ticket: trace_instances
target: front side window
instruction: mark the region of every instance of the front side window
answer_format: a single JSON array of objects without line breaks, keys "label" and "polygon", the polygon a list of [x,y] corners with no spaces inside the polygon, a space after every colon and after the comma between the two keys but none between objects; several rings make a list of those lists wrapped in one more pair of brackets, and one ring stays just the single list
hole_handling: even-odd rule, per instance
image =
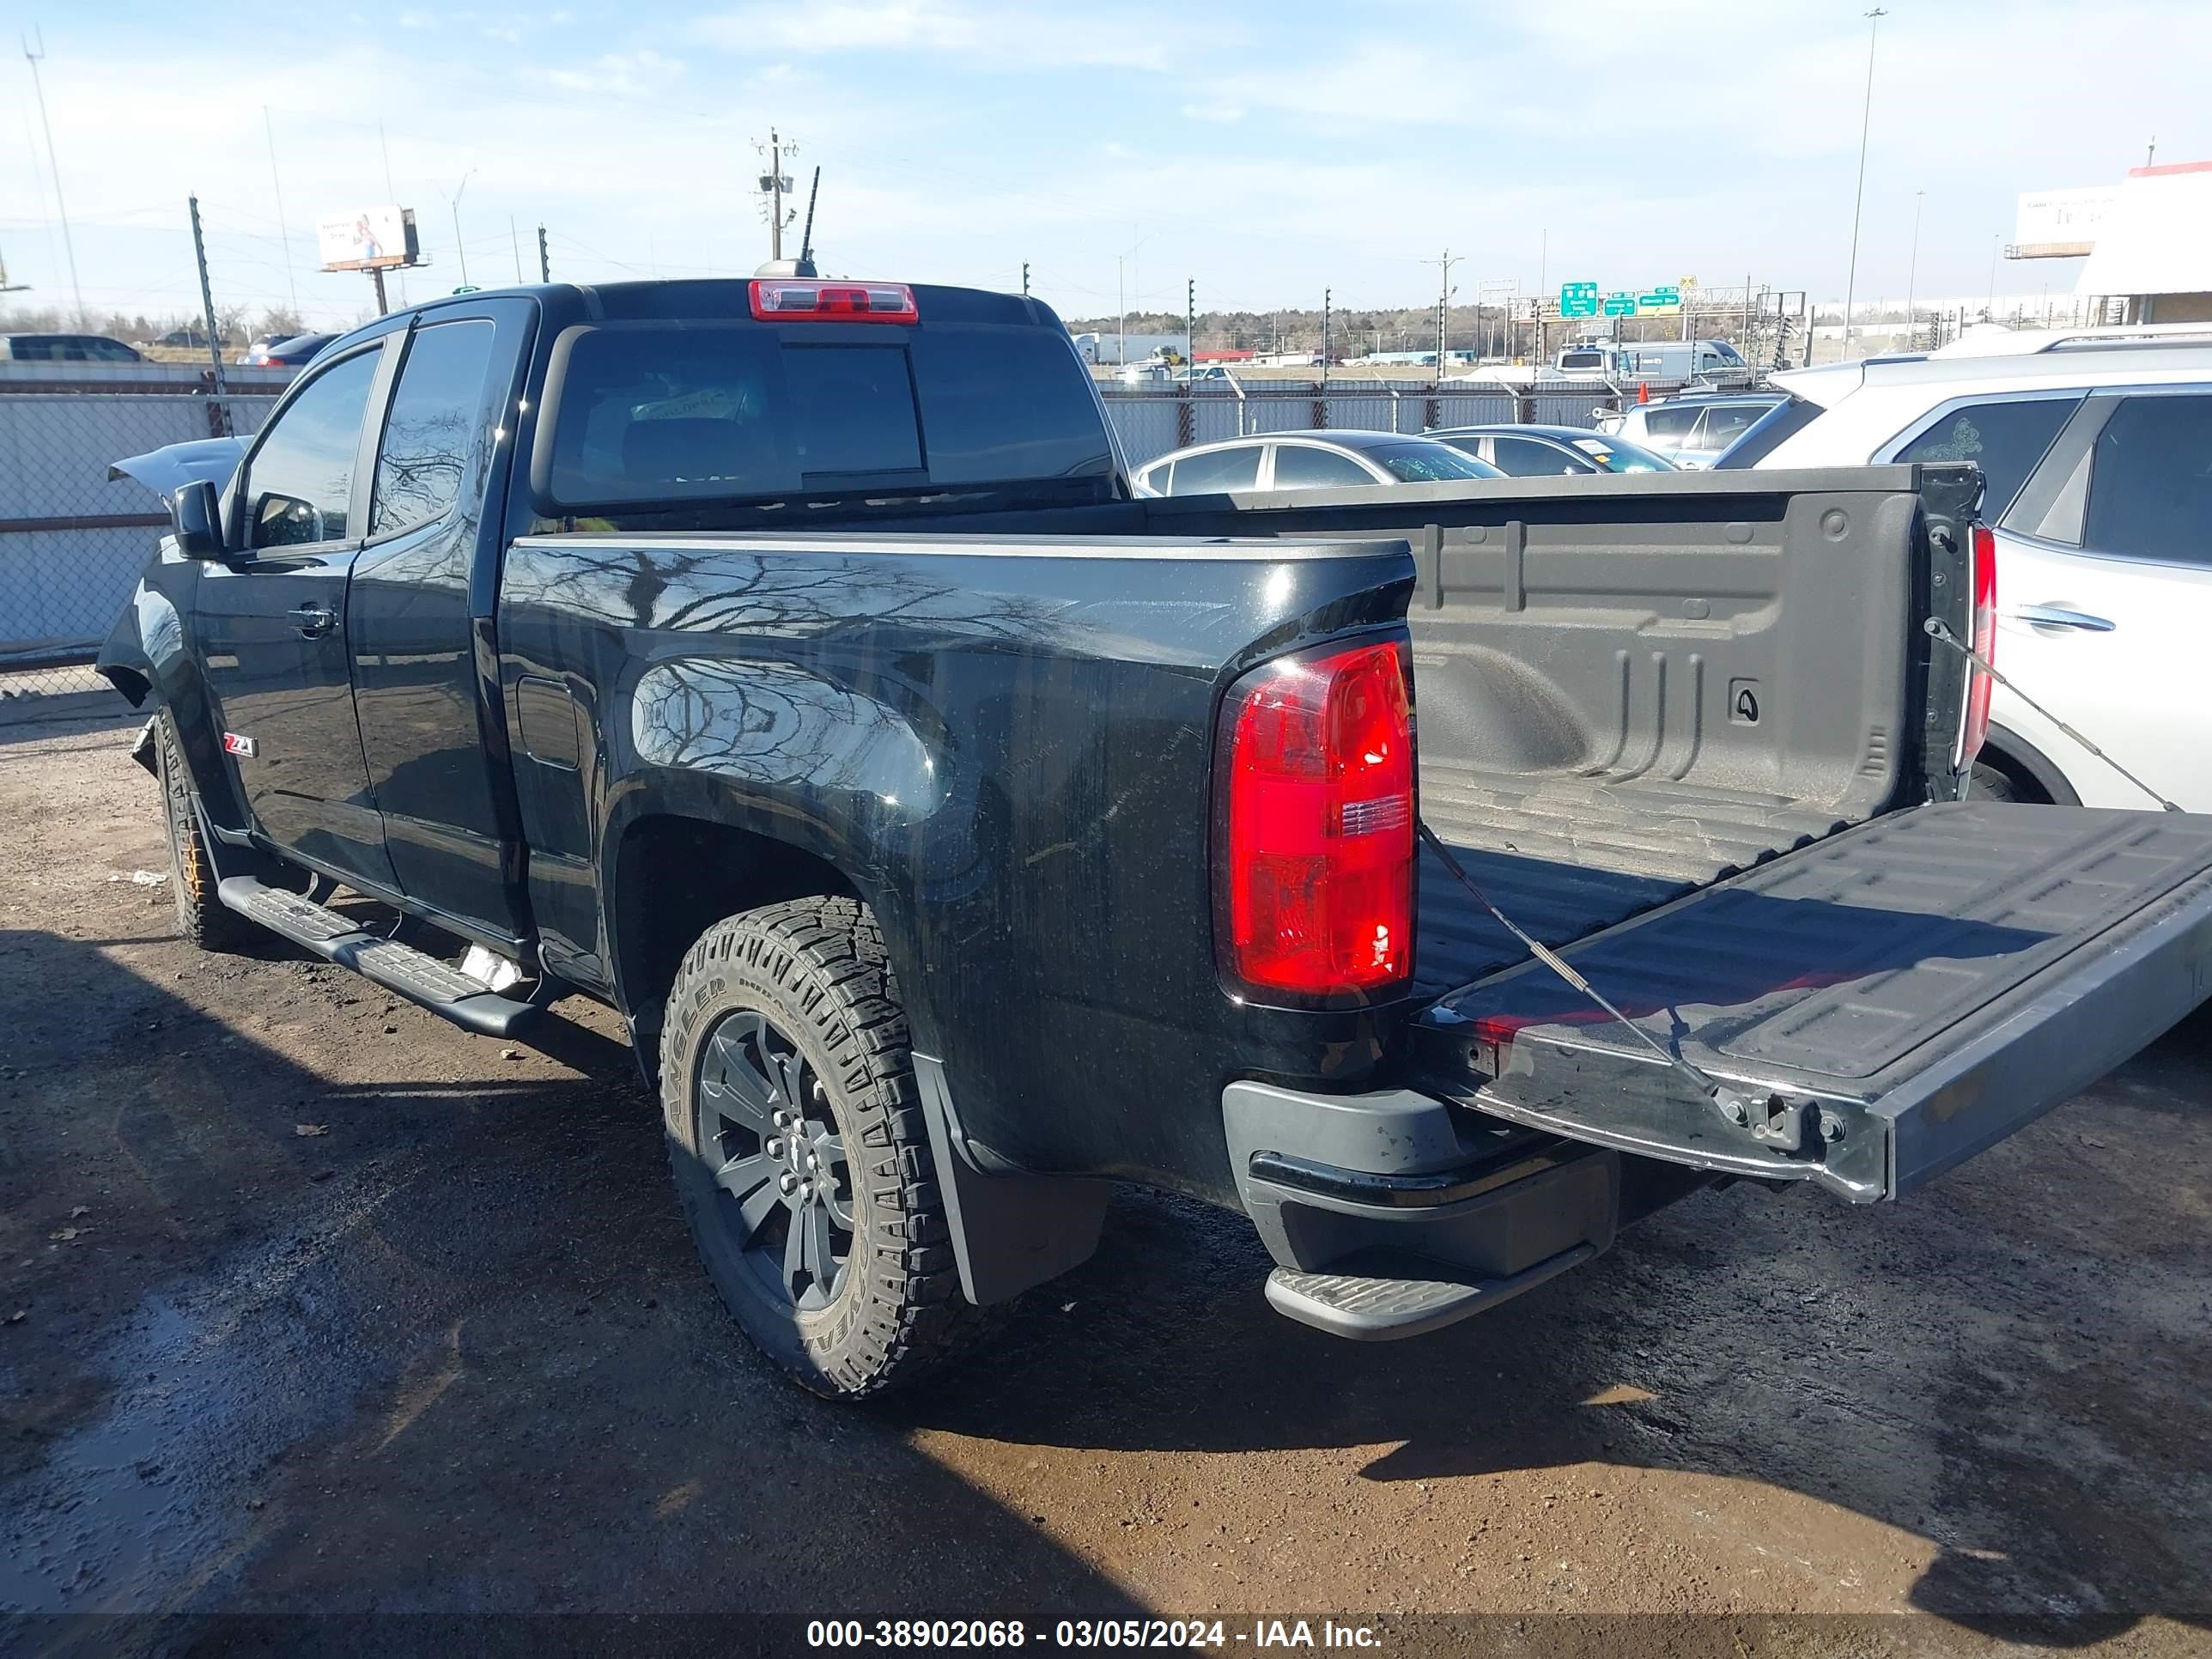
[{"label": "front side window", "polygon": [[248,463],[245,495],[248,517],[247,545],[257,548],[307,544],[346,538],[358,445],[380,352],[373,349],[344,359],[313,380],[276,416]]},{"label": "front side window", "polygon": [[1181,495],[1255,489],[1262,446],[1249,444],[1184,456],[1174,464],[1171,495]]},{"label": "front side window", "polygon": [[1279,445],[1276,447],[1273,486],[1276,489],[1297,489],[1370,485],[1376,482],[1368,471],[1348,457],[1329,450],[1306,445]]},{"label": "front side window", "polygon": [[1994,523],[2005,513],[2081,400],[2074,397],[1997,399],[1961,406],[1947,413],[1900,449],[1893,459],[1909,462],[1971,462],[1979,466],[1986,481],[1982,511],[1984,520]]},{"label": "front side window", "polygon": [[2129,397],[2116,410],[2096,439],[2083,541],[2091,550],[2212,567],[2212,396]]},{"label": "front side window", "polygon": [[483,407],[495,331],[489,320],[467,320],[420,328],[412,339],[392,398],[376,471],[369,534],[379,537],[443,519],[458,503],[472,463],[480,454],[487,434]]}]

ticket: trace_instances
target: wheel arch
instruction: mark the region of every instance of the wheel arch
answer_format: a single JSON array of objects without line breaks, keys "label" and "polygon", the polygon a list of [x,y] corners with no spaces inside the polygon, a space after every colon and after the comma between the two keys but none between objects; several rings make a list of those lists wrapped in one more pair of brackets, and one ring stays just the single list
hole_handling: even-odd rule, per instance
[{"label": "wheel arch", "polygon": [[656,792],[634,792],[610,823],[603,839],[599,875],[607,955],[618,1005],[629,1021],[641,1064],[650,1076],[657,1065],[657,1035],[668,993],[685,952],[717,921],[787,899],[844,896],[875,908],[877,894],[854,876],[840,853],[788,819],[789,835],[763,825],[760,808],[709,792],[690,792],[680,800]]},{"label": "wheel arch", "polygon": [[1976,760],[2003,772],[2016,783],[2035,790],[2045,802],[2062,805],[2079,806],[2081,799],[2056,763],[2039,749],[2012,729],[1992,723]]}]

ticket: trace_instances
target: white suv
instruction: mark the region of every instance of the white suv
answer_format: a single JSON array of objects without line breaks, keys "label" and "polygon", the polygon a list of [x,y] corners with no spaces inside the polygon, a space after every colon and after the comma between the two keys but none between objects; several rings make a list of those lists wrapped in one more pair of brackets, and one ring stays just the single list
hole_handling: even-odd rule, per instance
[{"label": "white suv", "polygon": [[[1929,356],[1881,358],[1774,374],[1790,395],[1719,462],[1723,469],[1906,461],[1973,461],[1986,477],[1983,518],[1997,531],[1998,669],[2164,797],[2192,811],[2212,811],[2212,325],[1975,336]],[[2000,685],[1975,778],[1977,793],[2008,799],[2142,808],[2151,804],[2139,789]]]}]

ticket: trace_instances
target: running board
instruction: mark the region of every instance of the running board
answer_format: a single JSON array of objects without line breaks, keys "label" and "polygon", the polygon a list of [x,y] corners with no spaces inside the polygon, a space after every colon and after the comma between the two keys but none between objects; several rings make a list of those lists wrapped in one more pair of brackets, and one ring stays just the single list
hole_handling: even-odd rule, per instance
[{"label": "running board", "polygon": [[1265,1287],[1268,1304],[1285,1316],[1336,1336],[1358,1340],[1389,1340],[1425,1334],[1480,1314],[1597,1255],[1596,1248],[1585,1242],[1508,1277],[1485,1279],[1425,1258],[1402,1253],[1370,1253],[1349,1258],[1338,1267],[1365,1267],[1365,1273],[1339,1271],[1305,1272],[1279,1266],[1270,1273]]},{"label": "running board", "polygon": [[450,965],[410,946],[372,933],[348,918],[300,896],[269,887],[251,877],[231,877],[218,883],[217,896],[225,907],[328,960],[351,969],[392,992],[471,1032],[492,1037],[508,1038],[540,1011],[537,1004],[502,995]]}]

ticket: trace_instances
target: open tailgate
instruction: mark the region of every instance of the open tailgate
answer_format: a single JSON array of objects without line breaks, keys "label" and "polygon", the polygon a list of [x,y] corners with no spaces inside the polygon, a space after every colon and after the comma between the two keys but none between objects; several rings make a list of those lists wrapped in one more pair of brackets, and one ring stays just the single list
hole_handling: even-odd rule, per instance
[{"label": "open tailgate", "polygon": [[2212,816],[1942,802],[1888,816],[1788,854],[1583,939],[1560,953],[1642,1029],[1728,1086],[1720,1107],[1540,963],[1530,960],[1445,995],[1416,1024],[1415,1055],[1422,1086],[1499,1116],[1633,1152],[1747,1176],[1812,1180],[1856,1201],[1897,1196],[2008,1135],[2125,1060],[2212,994]]}]

